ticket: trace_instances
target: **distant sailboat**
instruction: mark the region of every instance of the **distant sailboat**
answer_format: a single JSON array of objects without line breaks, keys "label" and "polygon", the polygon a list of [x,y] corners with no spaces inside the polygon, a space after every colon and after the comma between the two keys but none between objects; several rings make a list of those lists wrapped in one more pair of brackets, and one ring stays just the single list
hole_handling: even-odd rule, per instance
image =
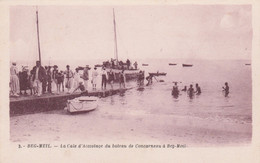
[{"label": "distant sailboat", "polygon": [[182,64],[183,67],[192,67],[194,65],[190,64]]}]

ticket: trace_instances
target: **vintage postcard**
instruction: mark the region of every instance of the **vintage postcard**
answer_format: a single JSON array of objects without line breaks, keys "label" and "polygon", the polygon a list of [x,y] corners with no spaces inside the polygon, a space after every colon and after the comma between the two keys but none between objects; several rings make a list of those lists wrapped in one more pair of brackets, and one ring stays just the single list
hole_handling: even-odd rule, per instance
[{"label": "vintage postcard", "polygon": [[1,127],[0,162],[46,162],[68,161],[87,162],[170,162],[174,161],[183,162],[259,162],[259,124],[259,114],[257,109],[259,105],[259,73],[258,69],[259,57],[259,3],[255,1],[249,2],[243,1],[234,3],[230,1],[220,3],[198,2],[138,2],[74,2],[68,1],[52,3],[1,2],[1,25],[5,30],[1,31],[2,38],[1,43]]}]

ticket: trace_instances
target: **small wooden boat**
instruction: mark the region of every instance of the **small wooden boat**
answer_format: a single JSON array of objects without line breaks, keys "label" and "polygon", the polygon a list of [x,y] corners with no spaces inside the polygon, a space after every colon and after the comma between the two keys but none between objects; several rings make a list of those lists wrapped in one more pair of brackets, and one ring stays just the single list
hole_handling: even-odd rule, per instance
[{"label": "small wooden boat", "polygon": [[250,66],[252,64],[246,64],[244,65]]},{"label": "small wooden boat", "polygon": [[166,76],[167,73],[159,72],[155,73],[149,73],[149,75],[158,76]]},{"label": "small wooden boat", "polygon": [[182,64],[183,67],[192,67],[194,65],[190,64]]},{"label": "small wooden boat", "polygon": [[96,64],[95,67],[103,67],[103,65],[101,64]]},{"label": "small wooden boat", "polygon": [[178,65],[174,63],[169,63],[170,66]]},{"label": "small wooden boat", "polygon": [[142,64],[142,66],[149,66],[149,64]]},{"label": "small wooden boat", "polygon": [[71,100],[69,100],[67,101],[67,105],[65,109],[66,110],[68,111],[66,112],[72,113],[85,112],[95,110],[98,106],[98,98],[96,97],[83,96],[75,98]]}]

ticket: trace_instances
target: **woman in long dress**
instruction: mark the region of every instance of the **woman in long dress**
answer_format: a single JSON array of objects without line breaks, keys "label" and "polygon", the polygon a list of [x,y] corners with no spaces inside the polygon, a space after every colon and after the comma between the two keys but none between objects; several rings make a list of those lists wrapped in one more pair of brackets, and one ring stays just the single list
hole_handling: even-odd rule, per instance
[{"label": "woman in long dress", "polygon": [[11,91],[11,95],[18,96],[19,96],[18,94],[20,90],[19,80],[18,75],[18,70],[16,66],[16,64],[17,63],[13,62],[11,67],[10,68],[10,83]]},{"label": "woman in long dress", "polygon": [[80,78],[79,69],[78,68],[74,69],[77,71],[74,73],[74,79],[73,88],[78,88],[79,86]]},{"label": "woman in long dress", "polygon": [[97,89],[96,88],[97,82],[98,71],[97,73],[97,68],[95,67],[92,73],[92,78],[93,90]]}]

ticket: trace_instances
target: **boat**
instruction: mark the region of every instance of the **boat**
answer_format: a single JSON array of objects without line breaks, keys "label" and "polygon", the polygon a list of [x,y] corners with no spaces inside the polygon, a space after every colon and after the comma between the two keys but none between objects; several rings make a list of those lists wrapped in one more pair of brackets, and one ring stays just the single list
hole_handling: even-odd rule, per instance
[{"label": "boat", "polygon": [[87,112],[90,111],[95,110],[98,106],[98,99],[97,97],[81,96],[82,97],[78,97],[71,100],[68,100],[66,106],[64,110],[65,110],[69,113]]},{"label": "boat", "polygon": [[96,64],[95,67],[103,67],[103,65],[101,64]]},{"label": "boat", "polygon": [[190,64],[182,64],[183,67],[192,67],[194,65]]},{"label": "boat", "polygon": [[149,66],[149,64],[142,64],[142,66]]},{"label": "boat", "polygon": [[[119,66],[118,54],[117,43],[117,38],[116,25],[115,12],[113,8],[113,17],[114,33],[114,41],[115,45],[114,47],[115,57],[114,62],[115,60],[115,65],[113,69],[112,67],[112,71],[115,73],[116,79],[115,81],[118,81],[119,79],[119,73],[123,70],[118,68]],[[128,80],[134,80],[138,78],[139,72],[140,70],[138,69],[130,68],[128,69],[124,69],[125,79]],[[107,72],[110,71],[111,68],[106,68]]]},{"label": "boat", "polygon": [[174,63],[169,63],[170,66],[178,65]]},{"label": "boat", "polygon": [[252,64],[245,64],[246,66],[250,66]]},{"label": "boat", "polygon": [[158,76],[166,76],[167,73],[161,72],[157,72],[155,73],[149,73],[149,75]]}]

